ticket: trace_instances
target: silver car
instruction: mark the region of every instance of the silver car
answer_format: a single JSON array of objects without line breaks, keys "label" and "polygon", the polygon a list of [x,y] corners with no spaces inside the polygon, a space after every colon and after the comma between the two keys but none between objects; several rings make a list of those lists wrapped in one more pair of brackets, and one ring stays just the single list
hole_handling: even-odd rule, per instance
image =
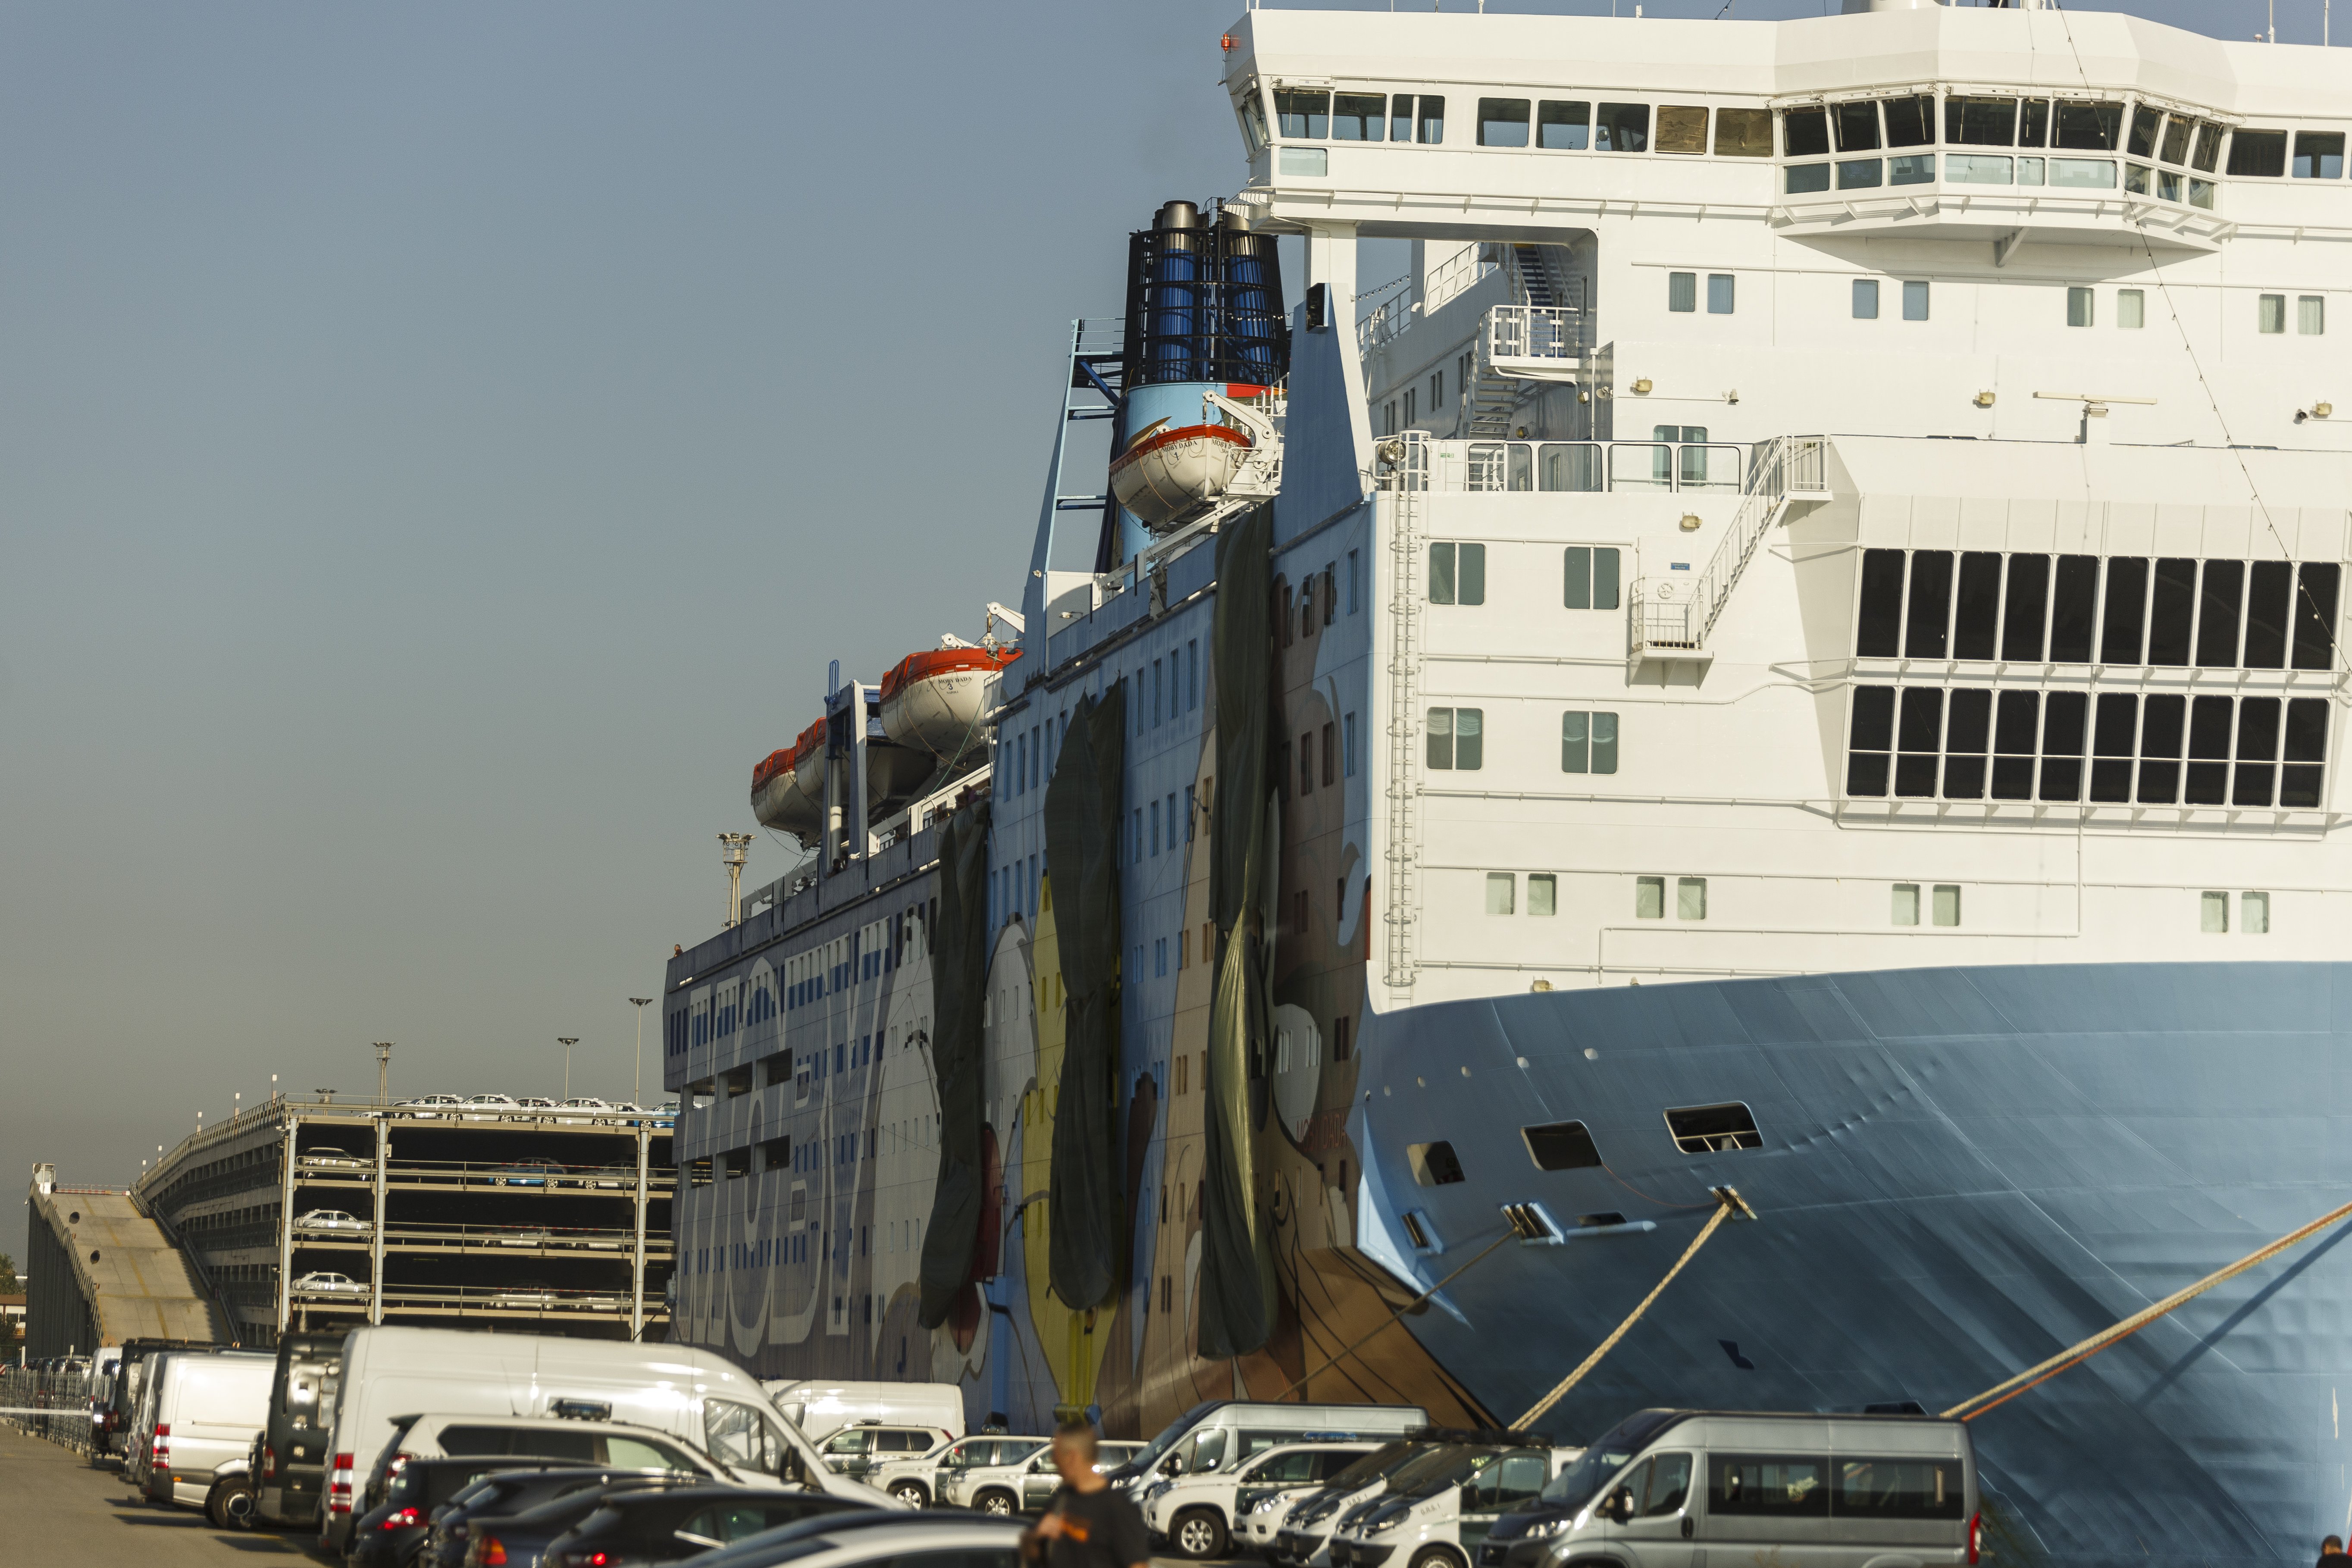
[{"label": "silver car", "polygon": [[401,1102],[397,1109],[407,1112],[418,1119],[433,1119],[448,1116],[463,1102],[456,1095],[436,1094],[420,1097]]},{"label": "silver car", "polygon": [[470,1121],[496,1121],[506,1120],[521,1109],[512,1098],[500,1094],[477,1094],[459,1102],[461,1119]]},{"label": "silver car", "polygon": [[304,1213],[294,1221],[293,1228],[299,1231],[359,1234],[365,1235],[372,1229],[371,1224],[343,1211],[318,1209]]},{"label": "silver car", "polygon": [[290,1291],[296,1295],[349,1295],[366,1296],[368,1286],[340,1273],[320,1271],[303,1275],[293,1282]]}]

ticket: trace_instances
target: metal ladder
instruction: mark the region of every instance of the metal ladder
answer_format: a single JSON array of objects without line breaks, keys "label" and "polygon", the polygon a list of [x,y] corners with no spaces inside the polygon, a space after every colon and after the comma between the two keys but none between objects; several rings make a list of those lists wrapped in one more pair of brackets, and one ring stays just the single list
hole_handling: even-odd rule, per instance
[{"label": "metal ladder", "polygon": [[1416,981],[1413,938],[1418,855],[1415,748],[1418,732],[1418,514],[1432,475],[1429,438],[1420,431],[1409,431],[1379,444],[1381,456],[1392,464],[1380,484],[1391,493],[1390,543],[1391,565],[1387,804],[1388,820],[1384,856],[1388,868],[1385,922],[1389,931],[1385,981],[1392,989],[1409,992]]}]

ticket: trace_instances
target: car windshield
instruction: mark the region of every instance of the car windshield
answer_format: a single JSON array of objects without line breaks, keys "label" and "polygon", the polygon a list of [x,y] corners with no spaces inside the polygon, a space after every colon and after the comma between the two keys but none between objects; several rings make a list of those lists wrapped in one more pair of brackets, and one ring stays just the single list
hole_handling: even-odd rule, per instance
[{"label": "car windshield", "polygon": [[1208,1401],[1196,1405],[1165,1427],[1132,1458],[1131,1463],[1139,1468],[1150,1468],[1197,1424],[1223,1402]]},{"label": "car windshield", "polygon": [[1328,1484],[1334,1489],[1357,1490],[1387,1473],[1392,1468],[1410,1459],[1416,1451],[1416,1445],[1399,1442],[1387,1445],[1356,1459],[1333,1477]]},{"label": "car windshield", "polygon": [[1390,1496],[1422,1498],[1435,1495],[1471,1479],[1500,1452],[1496,1448],[1448,1445],[1391,1479]]},{"label": "car windshield", "polygon": [[1643,1447],[1676,1419],[1678,1412],[1666,1409],[1645,1409],[1628,1417],[1591,1444],[1580,1457],[1547,1485],[1540,1495],[1545,1502],[1576,1510],[1587,1504]]}]

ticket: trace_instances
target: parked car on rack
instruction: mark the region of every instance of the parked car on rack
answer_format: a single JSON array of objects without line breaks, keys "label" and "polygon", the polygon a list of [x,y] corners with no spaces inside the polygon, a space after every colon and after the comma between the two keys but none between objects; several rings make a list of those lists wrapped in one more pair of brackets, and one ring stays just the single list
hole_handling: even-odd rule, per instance
[{"label": "parked car on rack", "polygon": [[402,1101],[395,1109],[407,1111],[419,1119],[431,1119],[449,1116],[463,1103],[458,1097],[444,1094],[434,1094]]},{"label": "parked car on rack", "polygon": [[370,1223],[343,1211],[326,1209],[315,1209],[298,1216],[293,1223],[293,1229],[300,1231],[365,1234],[372,1229]]},{"label": "parked car on rack", "polygon": [[467,1097],[459,1103],[459,1119],[469,1121],[497,1121],[505,1120],[520,1109],[516,1100],[503,1094],[488,1093]]},{"label": "parked car on rack", "polygon": [[[614,1108],[607,1102],[592,1097],[575,1097],[562,1101],[558,1110],[600,1114],[611,1112]],[[558,1120],[567,1123],[579,1123],[593,1121],[593,1114],[576,1116],[559,1116]]]},{"label": "parked car on rack", "polygon": [[515,1102],[518,1108],[527,1111],[542,1111],[556,1108],[556,1100],[543,1097],[519,1097]]},{"label": "parked car on rack", "polygon": [[493,1185],[545,1188],[558,1182],[564,1175],[564,1167],[559,1163],[542,1158],[508,1162],[490,1178]]},{"label": "parked car on rack", "polygon": [[368,1286],[339,1272],[313,1271],[298,1278],[289,1289],[294,1295],[367,1295]]},{"label": "parked car on rack", "polygon": [[304,1150],[298,1156],[298,1164],[313,1169],[333,1169],[373,1170],[373,1161],[361,1159],[340,1148],[321,1145]]}]

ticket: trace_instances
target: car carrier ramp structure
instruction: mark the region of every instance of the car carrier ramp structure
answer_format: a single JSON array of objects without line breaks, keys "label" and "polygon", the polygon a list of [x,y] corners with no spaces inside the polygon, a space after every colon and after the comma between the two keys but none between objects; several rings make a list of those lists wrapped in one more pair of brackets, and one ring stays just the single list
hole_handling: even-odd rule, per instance
[{"label": "car carrier ramp structure", "polygon": [[36,1164],[29,1194],[26,1352],[32,1357],[61,1355],[141,1338],[213,1342],[229,1342],[229,1321],[194,1268],[160,1225],[122,1189],[57,1185],[54,1164]]}]

